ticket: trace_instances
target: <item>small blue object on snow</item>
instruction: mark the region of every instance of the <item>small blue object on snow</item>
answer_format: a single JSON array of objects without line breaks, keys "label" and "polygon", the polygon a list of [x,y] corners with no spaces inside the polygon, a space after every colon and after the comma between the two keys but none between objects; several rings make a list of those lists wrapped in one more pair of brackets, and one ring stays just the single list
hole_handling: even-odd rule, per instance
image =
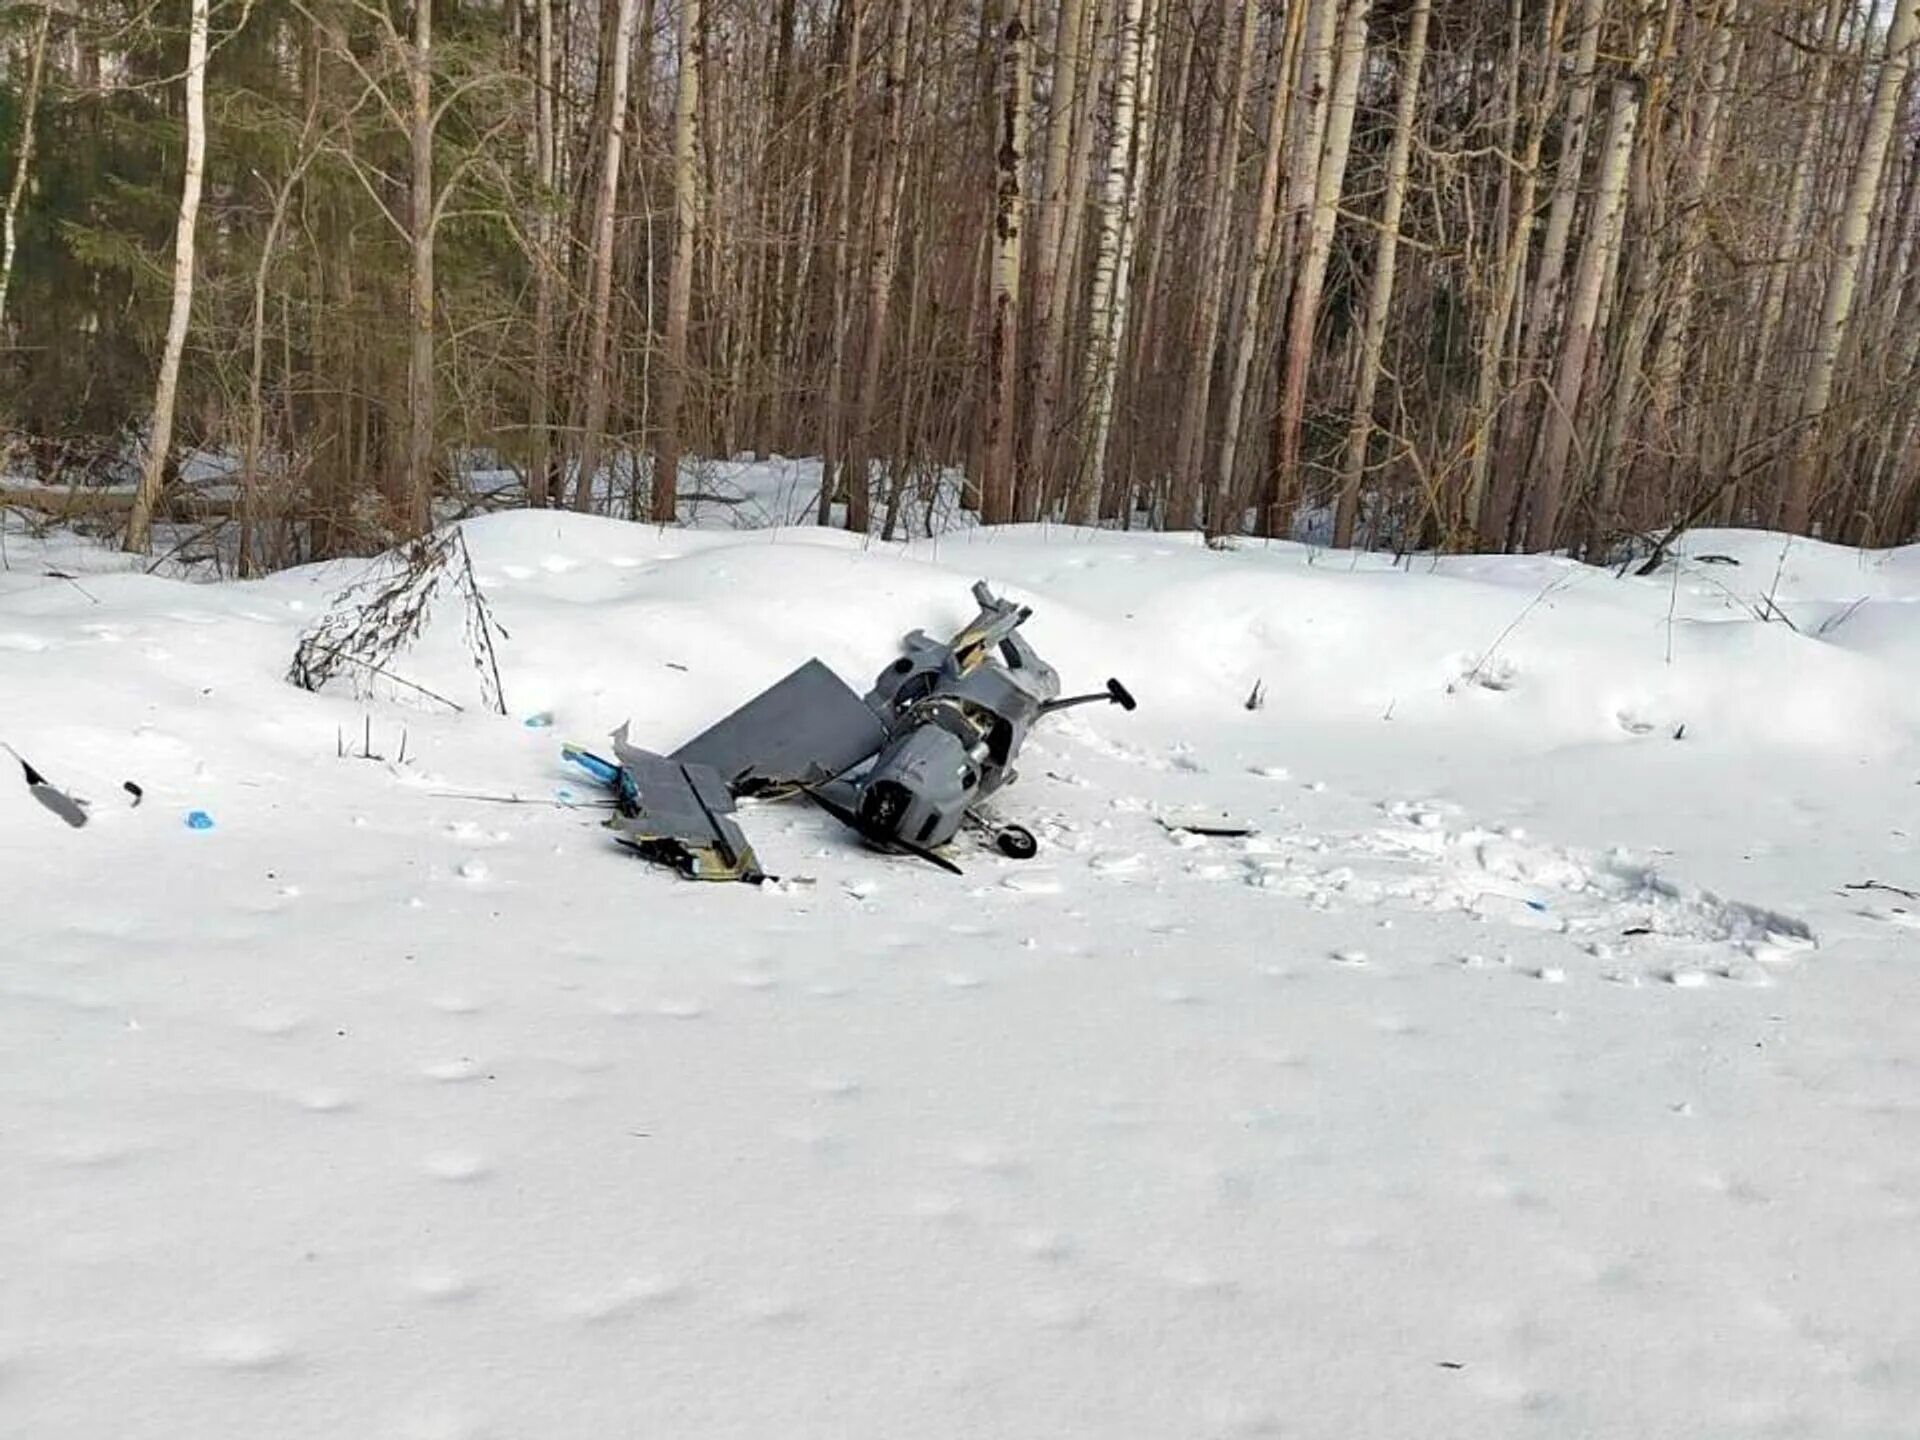
[{"label": "small blue object on snow", "polygon": [[570,803],[574,801],[575,797],[574,792],[565,787],[561,787],[555,790],[555,798],[559,801],[565,803]]},{"label": "small blue object on snow", "polygon": [[185,820],[187,827],[194,830],[208,830],[214,828],[214,821],[208,813],[202,810],[195,810],[188,813]]},{"label": "small blue object on snow", "polygon": [[1549,908],[1545,902],[1529,899],[1524,902],[1528,908],[1534,911],[1545,913]]},{"label": "small blue object on snow", "polygon": [[524,723],[527,728],[549,728],[553,723],[553,718],[550,712],[543,711],[527,717]]}]

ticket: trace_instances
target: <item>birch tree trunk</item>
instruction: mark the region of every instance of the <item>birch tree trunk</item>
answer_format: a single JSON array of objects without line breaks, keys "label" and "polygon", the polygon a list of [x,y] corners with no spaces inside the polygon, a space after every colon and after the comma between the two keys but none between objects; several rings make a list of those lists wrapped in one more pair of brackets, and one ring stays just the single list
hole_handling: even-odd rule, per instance
[{"label": "birch tree trunk", "polygon": [[534,508],[546,508],[551,502],[551,443],[549,410],[552,384],[551,370],[555,263],[556,156],[554,74],[553,0],[537,0],[535,120],[536,210],[534,221],[534,290],[533,371],[530,413],[529,501]]},{"label": "birch tree trunk", "polygon": [[1836,367],[1856,295],[1866,237],[1879,194],[1891,134],[1920,26],[1920,0],[1897,0],[1866,131],[1846,199],[1813,350],[1813,361],[1798,407],[1800,430],[1778,516],[1781,528],[1797,533],[1807,530],[1822,460],[1821,448],[1825,416],[1833,391]]},{"label": "birch tree trunk", "polygon": [[1622,79],[1613,84],[1608,126],[1588,231],[1576,273],[1551,394],[1543,423],[1527,527],[1527,548],[1544,551],[1551,547],[1560,524],[1575,418],[1586,377],[1605,276],[1617,252],[1639,110],[1638,80]]},{"label": "birch tree trunk", "polygon": [[1339,56],[1328,113],[1324,147],[1319,161],[1306,246],[1290,310],[1281,404],[1276,429],[1273,481],[1265,524],[1266,534],[1284,536],[1290,533],[1292,510],[1302,491],[1299,450],[1313,335],[1335,227],[1352,135],[1360,75],[1365,55],[1370,0],[1349,0],[1341,29]]},{"label": "birch tree trunk", "polygon": [[1714,20],[1713,49],[1680,184],[1679,234],[1673,265],[1675,277],[1664,304],[1660,340],[1648,372],[1649,396],[1663,421],[1682,367],[1698,285],[1701,249],[1705,238],[1710,189],[1719,160],[1725,95],[1739,68],[1738,29],[1742,19],[1742,0],[1728,0]]},{"label": "birch tree trunk", "polygon": [[1595,76],[1605,0],[1583,0],[1565,130],[1566,138],[1556,162],[1555,179],[1546,229],[1543,236],[1540,262],[1528,311],[1521,360],[1523,373],[1529,370],[1534,359],[1543,351],[1558,307],[1566,257],[1581,186],[1595,89]]},{"label": "birch tree trunk", "polygon": [[1521,392],[1519,402],[1509,405],[1493,458],[1497,465],[1489,502],[1479,509],[1483,542],[1494,548],[1504,548],[1515,525],[1516,498],[1523,477],[1534,409],[1530,388],[1559,314],[1566,259],[1585,166],[1596,85],[1595,76],[1604,12],[1604,0],[1582,0],[1563,140],[1555,164],[1555,175],[1546,227],[1514,365],[1514,376]]},{"label": "birch tree trunk", "polygon": [[1453,534],[1463,539],[1476,539],[1487,548],[1504,548],[1513,492],[1507,489],[1504,502],[1487,503],[1487,482],[1496,448],[1494,440],[1504,367],[1503,349],[1511,325],[1517,333],[1522,321],[1518,303],[1532,234],[1543,143],[1557,105],[1560,68],[1557,60],[1567,16],[1567,0],[1557,0],[1550,14],[1542,52],[1544,77],[1522,164],[1513,224],[1493,300],[1481,327],[1467,477]]},{"label": "birch tree trunk", "polygon": [[996,198],[994,217],[994,251],[985,409],[984,471],[981,484],[983,521],[999,525],[1013,519],[1016,400],[1014,387],[1018,329],[1023,193],[1022,175],[1026,151],[1029,36],[1025,0],[1003,0],[999,63],[1000,69],[998,143],[995,156]]},{"label": "birch tree trunk", "polygon": [[191,0],[188,58],[186,72],[186,148],[182,193],[176,228],[171,312],[155,392],[151,428],[139,483],[130,510],[125,550],[143,554],[150,548],[152,518],[158,502],[170,455],[180,368],[190,320],[194,283],[196,227],[202,187],[206,141],[205,87],[208,49],[209,0]]},{"label": "birch tree trunk", "polygon": [[409,233],[412,267],[411,296],[411,337],[408,377],[408,435],[405,489],[406,519],[413,534],[422,534],[431,528],[434,434],[436,415],[435,352],[435,206],[433,160],[435,123],[431,99],[432,0],[413,0],[413,44],[407,53],[411,166]]},{"label": "birch tree trunk", "polygon": [[1175,483],[1185,523],[1196,528],[1204,525],[1208,488],[1202,481],[1214,355],[1218,342],[1227,273],[1231,267],[1227,251],[1236,190],[1238,147],[1252,65],[1258,8],[1254,0],[1239,0],[1240,26],[1237,50],[1230,50],[1227,43],[1231,4],[1222,0],[1219,48],[1221,57],[1236,56],[1231,80],[1225,76],[1225,57],[1217,64],[1214,90],[1227,93],[1227,105],[1216,142],[1209,147],[1203,189],[1209,204],[1202,241],[1200,273],[1191,360],[1174,455]]},{"label": "birch tree trunk", "polygon": [[674,142],[674,200],[675,230],[669,284],[665,375],[662,386],[661,433],[656,449],[651,490],[651,519],[660,524],[676,520],[682,415],[688,367],[688,333],[694,253],[697,237],[699,167],[697,122],[701,57],[700,0],[681,0],[678,32],[679,72],[676,91]]},{"label": "birch tree trunk", "polygon": [[17,247],[17,223],[28,182],[37,138],[37,117],[52,10],[49,1],[42,4],[31,47],[27,86],[20,118],[20,139],[4,216],[4,234],[0,246],[0,336],[5,334],[6,307]]},{"label": "birch tree trunk", "polygon": [[1105,468],[1105,449],[1111,426],[1119,336],[1125,309],[1125,279],[1121,245],[1132,198],[1130,159],[1140,143],[1137,103],[1149,38],[1142,0],[1120,0],[1122,8],[1116,39],[1116,75],[1113,118],[1098,210],[1098,236],[1089,313],[1090,335],[1085,367],[1090,419],[1085,471],[1072,498],[1073,517],[1082,523],[1097,523]]},{"label": "birch tree trunk", "polygon": [[890,25],[882,95],[884,148],[875,185],[875,202],[868,267],[867,322],[850,465],[853,478],[849,492],[849,528],[863,533],[870,528],[872,466],[880,384],[900,242],[897,219],[904,180],[905,120],[909,31],[913,8],[912,0],[895,0]]},{"label": "birch tree trunk", "polygon": [[1083,25],[1087,0],[1059,0],[1053,43],[1054,55],[1044,162],[1039,194],[1037,238],[1030,255],[1030,276],[1026,286],[1031,323],[1027,367],[1030,391],[1029,427],[1024,449],[1021,486],[1030,493],[1017,508],[1022,515],[1030,515],[1046,485],[1049,412],[1042,396],[1049,378],[1043,373],[1060,277],[1060,259],[1070,208],[1077,216],[1080,197],[1069,192],[1079,109],[1081,74],[1085,67]]},{"label": "birch tree trunk", "polygon": [[1334,546],[1344,549],[1352,545],[1362,477],[1366,467],[1374,399],[1393,296],[1401,218],[1405,199],[1408,167],[1432,0],[1415,0],[1403,57],[1400,93],[1387,163],[1386,191],[1382,208],[1380,238],[1369,292],[1358,379],[1351,414],[1341,490],[1336,517]]},{"label": "birch tree trunk", "polygon": [[833,499],[844,482],[850,492],[860,477],[842,477],[846,443],[845,381],[850,324],[848,313],[852,263],[850,234],[854,155],[862,58],[864,0],[842,0],[848,28],[847,60],[840,81],[841,96],[839,164],[832,194],[833,236],[829,246],[833,264],[829,342],[829,363],[825,403],[822,479],[816,514],[817,524],[829,525]]},{"label": "birch tree trunk", "polygon": [[1106,0],[1086,0],[1078,62],[1077,104],[1066,189],[1060,214],[1061,234],[1046,293],[1046,308],[1035,310],[1039,336],[1030,419],[1030,465],[1036,473],[1027,518],[1036,519],[1051,513],[1056,502],[1070,491],[1073,471],[1060,460],[1057,422],[1075,388],[1067,369],[1066,342],[1087,226],[1086,211],[1096,154],[1100,62],[1116,13]]},{"label": "birch tree trunk", "polygon": [[589,327],[586,360],[586,394],[582,432],[579,441],[575,509],[591,511],[608,409],[608,346],[611,318],[616,212],[627,121],[629,77],[637,0],[613,0],[614,16],[610,41],[609,126],[604,144],[595,213],[591,271]]},{"label": "birch tree trunk", "polygon": [[1251,231],[1249,264],[1241,289],[1218,464],[1214,480],[1212,529],[1227,530],[1239,498],[1237,463],[1248,385],[1259,335],[1258,321],[1263,308],[1277,233],[1276,210],[1293,101],[1293,80],[1304,32],[1305,6],[1295,3],[1288,6],[1268,118],[1265,152]]}]

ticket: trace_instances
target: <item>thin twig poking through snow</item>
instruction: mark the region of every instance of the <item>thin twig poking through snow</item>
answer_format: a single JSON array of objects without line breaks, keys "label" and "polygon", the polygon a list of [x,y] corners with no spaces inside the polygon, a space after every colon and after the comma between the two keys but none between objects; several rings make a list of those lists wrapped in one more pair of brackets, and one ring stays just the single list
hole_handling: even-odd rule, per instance
[{"label": "thin twig poking through snow", "polygon": [[1866,603],[1869,597],[1863,595],[1853,601],[1842,611],[1822,622],[1815,634],[1822,638],[1845,623]]},{"label": "thin twig poking through snow", "polygon": [[[1512,635],[1532,612],[1552,594],[1570,585],[1575,577],[1572,571],[1556,576],[1550,580],[1506,626],[1458,683],[1477,683],[1480,676],[1506,639]],[[1448,694],[1454,690],[1454,683],[1447,686]]]},{"label": "thin twig poking through snow", "polygon": [[1666,618],[1666,641],[1665,664],[1671,666],[1673,659],[1673,644],[1675,613],[1677,606],[1678,584],[1680,569],[1677,565],[1672,567],[1672,580],[1669,605]]}]

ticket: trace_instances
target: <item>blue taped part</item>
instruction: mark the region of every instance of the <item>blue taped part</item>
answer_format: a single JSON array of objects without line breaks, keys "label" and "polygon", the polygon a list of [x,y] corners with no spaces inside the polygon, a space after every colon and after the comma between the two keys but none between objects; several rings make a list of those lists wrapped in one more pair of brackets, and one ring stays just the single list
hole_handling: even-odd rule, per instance
[{"label": "blue taped part", "polygon": [[525,718],[524,725],[528,728],[547,728],[553,725],[553,715],[549,712],[540,712]]},{"label": "blue taped part", "polygon": [[602,785],[613,787],[618,784],[619,767],[595,755],[569,746],[563,749],[563,758],[578,766]]},{"label": "blue taped part", "polygon": [[195,810],[188,813],[185,819],[185,823],[189,829],[201,831],[213,829],[215,823],[211,816],[203,810]]}]

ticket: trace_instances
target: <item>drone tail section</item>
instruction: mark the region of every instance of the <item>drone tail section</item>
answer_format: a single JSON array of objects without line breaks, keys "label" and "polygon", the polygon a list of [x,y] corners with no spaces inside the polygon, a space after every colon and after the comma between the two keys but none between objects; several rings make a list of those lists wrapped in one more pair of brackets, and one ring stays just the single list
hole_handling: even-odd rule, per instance
[{"label": "drone tail section", "polygon": [[627,745],[624,726],[615,738],[617,762],[568,746],[563,754],[614,792],[617,812],[606,822],[619,843],[650,860],[671,867],[692,880],[758,882],[767,878],[748,840],[733,817],[735,800],[712,766],[684,762]]}]

